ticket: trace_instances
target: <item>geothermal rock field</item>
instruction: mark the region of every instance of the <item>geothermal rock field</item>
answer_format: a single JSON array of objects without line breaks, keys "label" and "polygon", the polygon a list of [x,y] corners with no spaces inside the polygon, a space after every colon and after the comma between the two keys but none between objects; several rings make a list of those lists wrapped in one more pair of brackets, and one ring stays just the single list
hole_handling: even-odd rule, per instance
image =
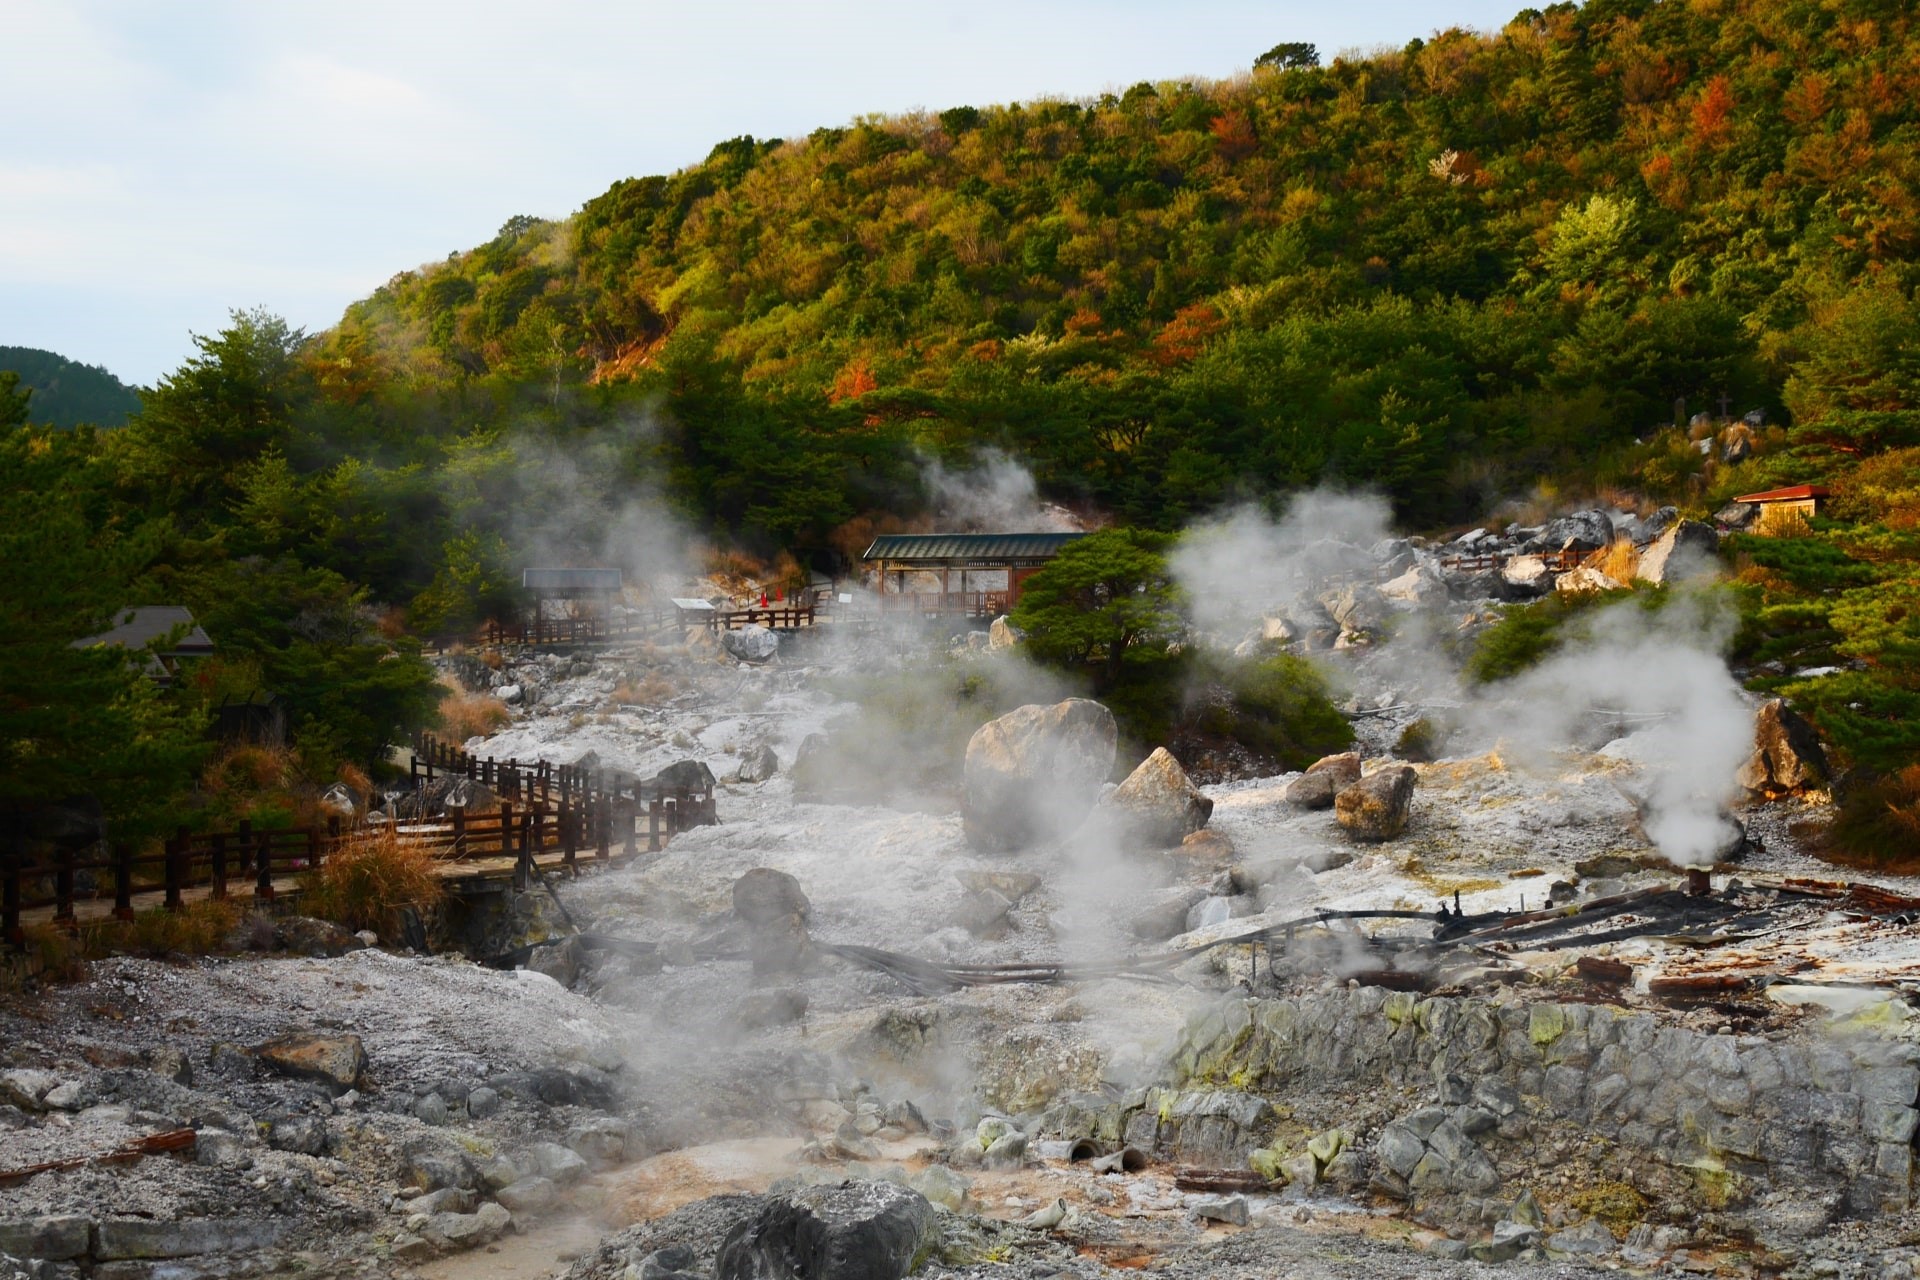
[{"label": "geothermal rock field", "polygon": [[[719,821],[607,866],[473,903],[422,952],[286,918],[249,921],[259,954],[175,962],[120,958],[0,1002],[0,1276],[721,1277],[1452,1277],[1486,1272],[1909,1277],[1920,1273],[1913,1195],[1920,1038],[1907,997],[1920,977],[1920,884],[1844,874],[1801,853],[1792,831],[1826,802],[1804,734],[1744,694],[1713,651],[1710,615],[1621,618],[1492,695],[1464,689],[1441,638],[1484,625],[1490,601],[1556,587],[1541,561],[1489,573],[1417,543],[1319,547],[1335,564],[1268,584],[1262,608],[1209,620],[1216,643],[1309,651],[1332,673],[1357,745],[1302,772],[1195,783],[1158,744],[1122,744],[1106,707],[1061,696],[994,720],[914,794],[888,791],[848,760],[932,750],[933,726],[901,722],[847,756],[835,739],[883,731],[849,710],[860,686],[1026,662],[1016,641],[842,619],[814,631],[718,644],[703,630],[591,653],[504,652],[497,667],[451,655],[446,670],[478,691],[512,689],[513,721],[469,752],[647,776],[686,760],[712,770]],[[1444,726],[1419,761],[1393,758],[1408,724]],[[1567,541],[1554,529],[1502,534],[1515,553]]]}]

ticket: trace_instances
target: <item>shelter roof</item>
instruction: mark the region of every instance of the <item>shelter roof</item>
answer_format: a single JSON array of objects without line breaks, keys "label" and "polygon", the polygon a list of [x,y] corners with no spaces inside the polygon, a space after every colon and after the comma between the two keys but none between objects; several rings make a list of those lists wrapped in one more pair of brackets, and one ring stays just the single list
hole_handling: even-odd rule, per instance
[{"label": "shelter roof", "polygon": [[1760,503],[1824,498],[1830,496],[1828,486],[1804,484],[1739,496],[1733,500],[1739,503]]},{"label": "shelter roof", "polygon": [[170,654],[198,655],[214,653],[215,646],[205,631],[197,625],[189,609],[183,606],[160,605],[128,608],[115,615],[115,624],[110,630],[77,642],[75,646],[112,645],[133,649],[141,649],[166,637],[177,628],[186,627],[185,634],[165,651]]},{"label": "shelter roof", "polygon": [[981,563],[1002,563],[1027,560],[1040,561],[1052,558],[1067,544],[1084,536],[1080,533],[1031,532],[1025,533],[896,535],[877,537],[862,557],[867,561],[885,560],[890,562],[931,564],[968,562]]},{"label": "shelter roof", "polygon": [[622,571],[618,568],[578,567],[539,567],[523,569],[523,589],[534,591],[619,591],[622,587]]}]

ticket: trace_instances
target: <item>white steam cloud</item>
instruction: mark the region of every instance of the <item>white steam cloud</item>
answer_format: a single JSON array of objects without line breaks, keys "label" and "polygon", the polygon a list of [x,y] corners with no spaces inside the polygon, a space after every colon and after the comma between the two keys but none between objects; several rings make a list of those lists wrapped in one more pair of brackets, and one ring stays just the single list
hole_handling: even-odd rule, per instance
[{"label": "white steam cloud", "polygon": [[941,532],[1076,532],[1082,527],[1067,510],[1040,500],[1036,481],[1027,466],[999,450],[987,449],[975,454],[971,464],[955,469],[930,456],[923,461],[920,477],[929,497],[932,514]]},{"label": "white steam cloud", "polygon": [[1263,617],[1298,617],[1310,607],[1314,595],[1335,579],[1370,571],[1374,562],[1371,549],[1393,536],[1388,504],[1376,495],[1317,490],[1295,495],[1277,521],[1257,507],[1244,506],[1190,529],[1169,559],[1173,575],[1189,597],[1194,624],[1203,631],[1226,636],[1258,624]]}]

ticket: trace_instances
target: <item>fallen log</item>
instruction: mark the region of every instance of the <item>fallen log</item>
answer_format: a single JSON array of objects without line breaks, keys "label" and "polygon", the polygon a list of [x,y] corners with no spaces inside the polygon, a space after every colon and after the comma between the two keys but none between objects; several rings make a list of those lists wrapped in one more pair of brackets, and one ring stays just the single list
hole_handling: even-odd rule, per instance
[{"label": "fallen log", "polygon": [[0,1170],[0,1186],[29,1179],[41,1173],[63,1171],[99,1164],[127,1163],[146,1156],[193,1150],[197,1141],[196,1130],[185,1128],[151,1135],[111,1151],[47,1162],[10,1170]]},{"label": "fallen log", "polygon": [[1273,1184],[1254,1170],[1213,1169],[1191,1166],[1179,1166],[1172,1171],[1176,1188],[1181,1190],[1207,1192],[1261,1192],[1269,1190]]},{"label": "fallen log", "polygon": [[1626,962],[1605,957],[1583,956],[1576,961],[1575,969],[1581,978],[1596,985],[1611,986],[1622,986],[1631,982],[1634,968]]}]

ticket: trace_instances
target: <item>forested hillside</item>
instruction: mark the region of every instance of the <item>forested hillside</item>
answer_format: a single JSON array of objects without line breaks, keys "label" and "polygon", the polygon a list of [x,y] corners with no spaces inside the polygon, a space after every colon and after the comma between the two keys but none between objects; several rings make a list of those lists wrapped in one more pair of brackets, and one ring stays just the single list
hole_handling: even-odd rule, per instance
[{"label": "forested hillside", "polygon": [[[718,549],[843,566],[873,532],[925,517],[930,473],[997,449],[1030,465],[1044,495],[1115,523],[1169,531],[1222,506],[1328,481],[1379,488],[1410,530],[1608,493],[1710,512],[1732,493],[1822,481],[1849,495],[1806,534],[1739,551],[1744,653],[1817,714],[1849,760],[1889,777],[1920,753],[1920,615],[1911,610],[1920,544],[1920,27],[1904,0],[1597,0],[1523,12],[1498,33],[1457,32],[1325,66],[1308,46],[1280,45],[1232,82],[1143,84],[1099,100],[959,105],[925,116],[866,119],[786,141],[735,138],[683,173],[621,180],[562,223],[516,216],[486,245],[396,277],[319,336],[246,312],[151,390],[125,430],[4,434],[0,480],[12,528],[59,516],[60,537],[21,535],[9,609],[38,582],[84,572],[73,628],[131,599],[188,603],[224,647],[190,708],[263,686],[283,693],[312,759],[361,759],[432,712],[433,688],[406,635],[454,635],[510,604],[527,558],[645,563],[682,530]],[[1732,454],[1701,437],[1754,410],[1762,422]],[[0,378],[0,423],[38,416],[20,405]],[[15,663],[69,661],[45,646]]]},{"label": "forested hillside", "polygon": [[45,350],[0,345],[0,370],[17,373],[20,385],[32,392],[30,416],[31,421],[65,428],[84,423],[113,427],[121,426],[142,407],[137,392],[103,368],[82,364]]}]

